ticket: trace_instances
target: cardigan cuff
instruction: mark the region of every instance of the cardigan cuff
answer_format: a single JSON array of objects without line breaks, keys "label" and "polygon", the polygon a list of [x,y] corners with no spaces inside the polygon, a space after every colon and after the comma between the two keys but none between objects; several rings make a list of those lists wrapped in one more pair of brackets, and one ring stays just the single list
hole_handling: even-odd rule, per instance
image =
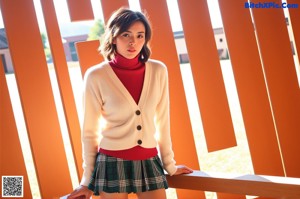
[{"label": "cardigan cuff", "polygon": [[170,165],[167,167],[165,169],[170,176],[174,175],[176,173],[177,169],[178,168],[174,165],[176,164],[171,164],[173,165]]}]

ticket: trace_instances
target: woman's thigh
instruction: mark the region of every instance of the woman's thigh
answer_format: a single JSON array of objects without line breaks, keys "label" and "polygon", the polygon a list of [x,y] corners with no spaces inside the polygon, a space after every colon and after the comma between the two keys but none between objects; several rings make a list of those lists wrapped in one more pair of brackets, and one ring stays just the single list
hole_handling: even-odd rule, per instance
[{"label": "woman's thigh", "polygon": [[101,195],[101,199],[126,199],[128,198],[128,194],[126,193],[111,193],[101,192],[100,197]]},{"label": "woman's thigh", "polygon": [[137,193],[138,199],[166,199],[166,193],[165,189],[158,189],[158,190],[143,192],[141,192]]}]

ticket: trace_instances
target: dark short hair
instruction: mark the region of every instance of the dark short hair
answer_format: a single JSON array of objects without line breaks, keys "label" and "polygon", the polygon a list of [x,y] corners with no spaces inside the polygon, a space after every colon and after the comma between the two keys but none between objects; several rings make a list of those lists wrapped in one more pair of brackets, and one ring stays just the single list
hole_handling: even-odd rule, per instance
[{"label": "dark short hair", "polygon": [[139,58],[140,61],[145,63],[149,58],[151,53],[148,43],[150,41],[152,34],[151,26],[145,14],[141,12],[137,11],[133,11],[127,8],[122,7],[113,13],[107,23],[105,28],[105,32],[100,42],[101,44],[99,48],[99,49],[101,53],[106,59],[111,60],[113,59],[115,54],[116,48],[115,44],[113,44],[114,39],[121,34],[129,29],[130,26],[135,22],[139,21],[143,23],[145,27],[145,43],[141,50]]}]

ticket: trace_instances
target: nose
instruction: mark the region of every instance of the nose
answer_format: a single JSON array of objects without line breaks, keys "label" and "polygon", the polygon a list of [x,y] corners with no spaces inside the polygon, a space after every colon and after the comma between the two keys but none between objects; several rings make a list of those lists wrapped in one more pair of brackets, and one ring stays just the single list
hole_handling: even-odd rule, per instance
[{"label": "nose", "polygon": [[132,37],[131,36],[129,44],[132,46],[135,44],[135,39],[136,38]]}]

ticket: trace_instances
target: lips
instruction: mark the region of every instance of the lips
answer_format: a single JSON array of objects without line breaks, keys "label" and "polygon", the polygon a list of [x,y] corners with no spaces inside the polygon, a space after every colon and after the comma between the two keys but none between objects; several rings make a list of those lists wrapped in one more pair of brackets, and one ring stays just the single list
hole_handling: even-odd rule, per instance
[{"label": "lips", "polygon": [[132,48],[133,49],[128,49],[127,51],[132,53],[136,52],[136,50]]}]

